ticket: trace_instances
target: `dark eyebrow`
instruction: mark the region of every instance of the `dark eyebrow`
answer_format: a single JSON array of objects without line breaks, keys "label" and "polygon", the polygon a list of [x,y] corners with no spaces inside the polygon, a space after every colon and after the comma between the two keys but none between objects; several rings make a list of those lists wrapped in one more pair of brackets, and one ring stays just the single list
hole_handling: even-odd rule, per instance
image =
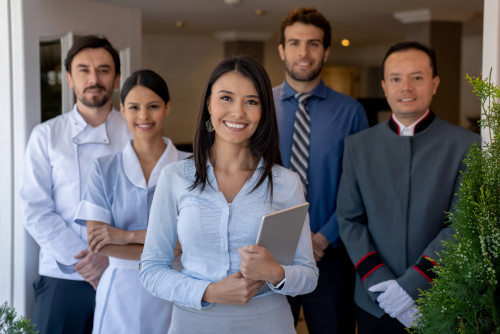
[{"label": "dark eyebrow", "polygon": [[[147,103],[148,105],[160,103],[160,100],[155,100],[151,101]],[[138,102],[131,101],[126,103],[128,105],[135,105],[140,103]]]},{"label": "dark eyebrow", "polygon": [[[392,72],[387,74],[390,76],[400,75],[404,75],[403,74],[398,72]],[[412,75],[419,74],[423,74],[424,72],[419,70],[417,71],[415,71],[408,74]]]},{"label": "dark eyebrow", "polygon": [[[89,68],[90,66],[86,64],[77,64],[76,67],[79,68]],[[98,65],[97,68],[105,68],[110,69],[111,67],[111,66],[107,64],[102,64],[104,65]]]},{"label": "dark eyebrow", "polygon": [[[225,94],[234,95],[234,93],[230,91],[226,90],[225,91],[224,89],[219,91],[216,93],[221,93]],[[259,99],[261,98],[257,95],[248,95],[245,97],[250,98],[254,98]]]},{"label": "dark eyebrow", "polygon": [[234,93],[230,91],[226,90],[225,91],[224,89],[219,91],[216,93],[221,93],[230,94],[234,95]]},{"label": "dark eyebrow", "polygon": [[[319,43],[322,43],[322,40],[318,39],[309,39],[305,41],[308,43],[315,42]],[[297,38],[292,38],[288,40],[287,39],[286,43],[292,42],[296,42],[301,40]]]}]

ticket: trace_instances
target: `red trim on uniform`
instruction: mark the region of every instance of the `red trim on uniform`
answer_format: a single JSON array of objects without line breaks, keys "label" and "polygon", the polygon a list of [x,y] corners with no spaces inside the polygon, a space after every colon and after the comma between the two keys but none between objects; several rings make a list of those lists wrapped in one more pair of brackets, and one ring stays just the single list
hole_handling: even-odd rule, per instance
[{"label": "red trim on uniform", "polygon": [[363,283],[365,279],[375,271],[386,264],[382,263],[378,265],[371,270],[364,276],[362,277],[362,281]]},{"label": "red trim on uniform", "polygon": [[367,254],[359,260],[355,266],[355,269],[357,269],[360,264],[367,258],[372,255],[378,253],[375,251],[373,251]]},{"label": "red trim on uniform", "polygon": [[430,114],[430,109],[428,109],[427,112],[422,119],[419,119],[421,120],[417,122],[419,123],[416,123],[414,128],[416,128],[416,126],[425,120]]},{"label": "red trim on uniform", "polygon": [[401,132],[400,127],[398,123],[395,119],[393,113],[391,116],[393,120],[393,121],[397,128],[397,133],[399,137]]},{"label": "red trim on uniform", "polygon": [[416,270],[430,282],[433,283],[433,280],[425,274],[422,270],[415,266],[412,267]]},{"label": "red trim on uniform", "polygon": [[424,254],[423,257],[424,258],[430,262],[435,266],[438,266],[438,264],[428,256]]}]

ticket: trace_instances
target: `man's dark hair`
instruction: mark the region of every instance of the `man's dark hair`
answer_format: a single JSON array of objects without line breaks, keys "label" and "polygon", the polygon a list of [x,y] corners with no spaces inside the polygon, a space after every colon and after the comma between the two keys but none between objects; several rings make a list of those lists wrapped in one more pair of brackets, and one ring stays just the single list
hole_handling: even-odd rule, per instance
[{"label": "man's dark hair", "polygon": [[313,25],[323,30],[324,34],[323,40],[323,44],[325,51],[331,44],[331,28],[330,24],[321,13],[320,13],[314,8],[304,8],[302,7],[291,10],[283,19],[281,23],[280,30],[280,44],[285,48],[285,39],[284,32],[287,27],[297,22]]},{"label": "man's dark hair", "polygon": [[383,59],[382,74],[382,78],[384,78],[385,68],[385,64],[386,60],[392,53],[409,50],[419,50],[425,52],[429,56],[430,60],[430,65],[432,70],[432,74],[433,78],[437,76],[437,65],[435,51],[418,42],[412,41],[404,42],[398,43],[390,47]]},{"label": "man's dark hair", "polygon": [[71,68],[72,62],[75,56],[82,50],[86,48],[94,48],[92,49],[102,48],[109,52],[113,59],[115,67],[115,75],[120,74],[120,61],[118,52],[117,52],[106,38],[93,35],[88,35],[77,39],[72,46],[68,52],[64,64],[67,72],[71,74]]}]

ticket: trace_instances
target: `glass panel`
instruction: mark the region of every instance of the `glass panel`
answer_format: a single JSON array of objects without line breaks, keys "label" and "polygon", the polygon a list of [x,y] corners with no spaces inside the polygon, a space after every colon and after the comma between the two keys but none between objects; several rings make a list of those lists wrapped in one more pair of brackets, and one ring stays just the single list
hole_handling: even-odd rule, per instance
[{"label": "glass panel", "polygon": [[61,44],[60,40],[56,40],[52,41],[48,41],[40,42],[40,67],[41,89],[41,121],[43,122],[62,113],[62,97],[61,86],[62,82],[61,61]]}]

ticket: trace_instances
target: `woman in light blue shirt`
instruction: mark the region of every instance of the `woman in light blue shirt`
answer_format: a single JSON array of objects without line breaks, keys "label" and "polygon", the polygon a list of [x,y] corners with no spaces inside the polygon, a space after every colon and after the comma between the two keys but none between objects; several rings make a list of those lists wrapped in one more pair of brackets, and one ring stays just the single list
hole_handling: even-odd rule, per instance
[{"label": "woman in light blue shirt", "polygon": [[[285,296],[311,292],[316,286],[318,274],[312,251],[309,223],[306,219],[292,265],[284,266],[277,263],[265,248],[255,245],[262,215],[305,202],[303,188],[297,175],[281,166],[277,125],[270,81],[263,67],[250,57],[240,56],[226,59],[217,66],[208,80],[202,100],[195,136],[193,157],[167,166],[161,173],[152,207],[141,263],[140,278],[147,290],[159,297],[175,303],[169,333],[295,333],[293,318]],[[181,273],[172,269],[178,238],[183,249]]]},{"label": "woman in light blue shirt", "polygon": [[122,113],[133,136],[133,140],[129,141],[123,151],[114,155],[103,157],[95,161],[89,175],[87,186],[74,221],[87,227],[89,249],[109,256],[109,266],[103,274],[97,288],[93,333],[167,333],[169,326],[172,306],[170,302],[154,297],[143,288],[139,280],[138,263],[144,244],[149,213],[158,178],[163,167],[186,156],[177,150],[169,138],[162,137],[163,124],[170,111],[169,93],[165,81],[157,74],[148,70],[142,70],[133,73],[124,83],[121,93],[121,107]]}]

